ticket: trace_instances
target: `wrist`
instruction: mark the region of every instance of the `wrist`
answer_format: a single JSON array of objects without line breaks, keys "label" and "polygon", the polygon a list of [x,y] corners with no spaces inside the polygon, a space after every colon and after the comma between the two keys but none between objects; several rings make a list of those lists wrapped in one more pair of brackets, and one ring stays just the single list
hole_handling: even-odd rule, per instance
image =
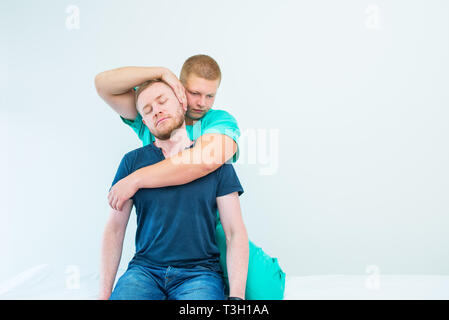
[{"label": "wrist", "polygon": [[134,193],[135,193],[140,189],[142,188],[141,183],[142,185],[142,180],[138,172],[139,171],[136,171],[134,172],[128,176],[129,180],[130,183],[133,188]]},{"label": "wrist", "polygon": [[165,74],[167,74],[167,73],[169,70],[167,68],[163,67],[157,67],[157,72],[159,76],[158,78],[163,79]]},{"label": "wrist", "polygon": [[106,292],[101,292],[98,297],[98,300],[109,300],[110,296],[112,292],[110,291],[104,291]]},{"label": "wrist", "polygon": [[231,298],[231,297],[233,298],[237,298],[243,300],[245,299],[245,295],[244,291],[238,290],[232,290],[232,288],[229,292],[229,293],[228,297]]},{"label": "wrist", "polygon": [[244,289],[234,288],[231,287],[229,291],[228,297],[237,297],[243,299],[245,298],[245,291]]}]

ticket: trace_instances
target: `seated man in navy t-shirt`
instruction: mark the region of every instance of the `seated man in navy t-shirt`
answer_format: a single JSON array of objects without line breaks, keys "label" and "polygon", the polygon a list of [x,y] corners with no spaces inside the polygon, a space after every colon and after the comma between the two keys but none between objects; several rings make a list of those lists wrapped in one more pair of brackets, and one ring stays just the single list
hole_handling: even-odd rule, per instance
[{"label": "seated man in navy t-shirt", "polygon": [[[215,240],[216,213],[218,209],[227,241],[227,266],[230,298],[244,298],[248,264],[248,238],[240,210],[239,195],[244,193],[232,164],[224,164],[215,171],[184,185],[138,190],[132,198],[126,202],[121,211],[111,210],[110,217],[105,228],[102,247],[100,299],[119,299],[160,300],[165,299],[184,300],[204,299],[225,300],[225,286],[219,262],[219,252]],[[145,83],[136,91],[136,104],[145,124],[156,139],[154,143],[129,152],[123,157],[112,185],[140,168],[157,163],[180,152],[194,144],[187,136],[184,119],[186,108],[181,105],[170,87],[160,80],[153,80]],[[127,269],[112,290],[120,260],[125,232],[133,204],[136,208],[137,220],[137,228],[135,242],[136,252]]]}]

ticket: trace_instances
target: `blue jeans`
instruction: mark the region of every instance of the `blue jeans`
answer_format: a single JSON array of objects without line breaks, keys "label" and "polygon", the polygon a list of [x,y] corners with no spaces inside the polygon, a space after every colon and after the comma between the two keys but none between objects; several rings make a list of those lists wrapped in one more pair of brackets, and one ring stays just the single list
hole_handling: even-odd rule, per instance
[{"label": "blue jeans", "polygon": [[196,266],[192,268],[164,267],[150,267],[131,264],[117,282],[109,300],[225,300],[225,284],[222,274],[202,266]]}]

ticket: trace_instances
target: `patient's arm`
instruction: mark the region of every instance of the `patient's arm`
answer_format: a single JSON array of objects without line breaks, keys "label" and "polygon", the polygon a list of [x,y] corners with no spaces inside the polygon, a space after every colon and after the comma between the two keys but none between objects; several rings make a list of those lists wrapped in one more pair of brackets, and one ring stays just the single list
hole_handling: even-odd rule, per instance
[{"label": "patient's arm", "polygon": [[185,184],[202,177],[212,172],[221,166],[234,155],[237,150],[237,145],[235,141],[227,135],[219,134],[203,134],[196,142],[194,147],[183,151],[176,155],[150,166],[145,167],[135,171],[131,174],[114,185],[109,192],[108,199],[110,206],[116,210],[120,210],[124,202],[131,198],[140,188],[154,188]]},{"label": "patient's arm", "polygon": [[119,211],[111,209],[109,218],[106,225],[103,235],[101,258],[100,282],[99,299],[108,299],[112,292],[113,286],[121,257],[125,233],[130,214],[133,204],[133,200],[129,200],[124,203],[123,210]]},{"label": "patient's arm", "polygon": [[227,250],[226,254],[228,278],[229,280],[229,296],[245,298],[245,292],[247,276],[249,255],[249,246],[247,232],[242,217],[238,193],[234,192],[225,196],[217,197],[217,204],[220,216],[220,218],[226,238]]}]

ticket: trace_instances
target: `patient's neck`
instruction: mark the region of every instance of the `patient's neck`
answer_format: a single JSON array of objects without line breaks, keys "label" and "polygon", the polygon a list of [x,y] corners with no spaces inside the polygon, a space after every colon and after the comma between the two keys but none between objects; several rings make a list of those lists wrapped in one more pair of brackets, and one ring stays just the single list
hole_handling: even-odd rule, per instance
[{"label": "patient's neck", "polygon": [[161,140],[156,137],[154,143],[157,147],[161,148],[166,159],[182,151],[192,145],[193,141],[191,141],[187,135],[185,124],[183,124],[180,128],[173,131],[169,139],[165,140]]}]

